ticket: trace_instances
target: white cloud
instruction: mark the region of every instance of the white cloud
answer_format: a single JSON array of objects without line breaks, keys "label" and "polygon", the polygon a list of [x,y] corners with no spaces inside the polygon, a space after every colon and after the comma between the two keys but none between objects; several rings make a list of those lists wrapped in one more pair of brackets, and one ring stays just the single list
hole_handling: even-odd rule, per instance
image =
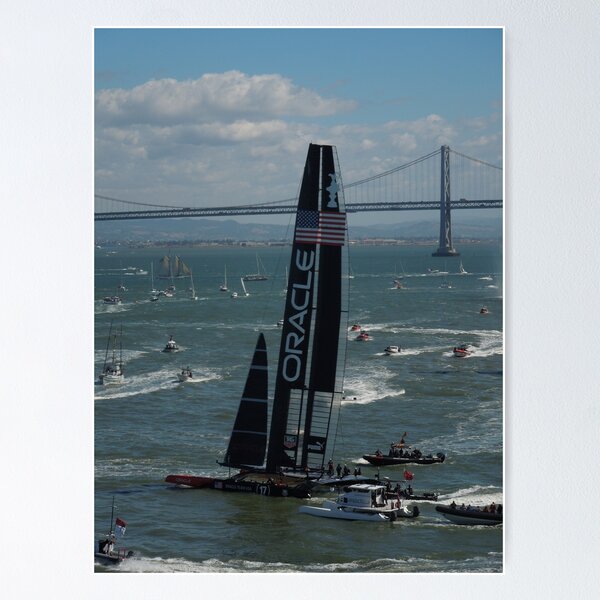
[{"label": "white cloud", "polygon": [[[441,144],[448,143],[455,149],[493,163],[501,153],[501,122],[493,115],[452,122],[438,114],[430,114],[414,120],[360,123],[342,121],[340,112],[353,106],[352,102],[323,98],[316,92],[295,86],[287,79],[278,75],[249,76],[236,71],[206,75],[197,80],[180,82],[173,80],[150,81],[131,90],[107,90],[98,92],[96,110],[96,190],[98,194],[129,200],[176,206],[211,206],[259,203],[288,199],[297,194],[308,143],[330,143],[337,146],[345,184],[389,170],[437,150]],[[325,115],[335,115],[335,122],[324,119]]]},{"label": "white cloud", "polygon": [[331,98],[325,98],[311,90],[294,85],[291,80],[276,74],[258,75],[251,76],[237,71],[206,74],[195,80],[178,81],[174,79],[151,80],[130,90],[118,89],[108,89],[99,91],[96,96],[96,121],[100,124],[182,124],[210,122],[216,120],[237,121],[241,118],[265,120],[276,117],[314,117],[327,116],[352,110],[356,106],[355,102]]}]

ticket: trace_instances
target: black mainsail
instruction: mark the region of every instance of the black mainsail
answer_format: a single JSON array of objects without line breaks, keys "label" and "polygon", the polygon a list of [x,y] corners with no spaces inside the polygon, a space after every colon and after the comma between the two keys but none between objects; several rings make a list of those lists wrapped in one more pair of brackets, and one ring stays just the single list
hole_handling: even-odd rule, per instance
[{"label": "black mainsail", "polygon": [[246,468],[250,466],[261,467],[265,458],[267,439],[268,366],[266,344],[264,336],[261,332],[258,339],[242,396],[223,465],[231,467]]},{"label": "black mainsail", "polygon": [[301,185],[289,273],[289,277],[266,465],[266,472],[276,473],[282,468],[296,470],[323,470],[326,453],[333,450],[330,446],[336,427],[342,395],[347,336],[348,302],[348,277],[341,276],[348,271],[347,248],[347,228],[340,174],[333,146],[310,144]]}]

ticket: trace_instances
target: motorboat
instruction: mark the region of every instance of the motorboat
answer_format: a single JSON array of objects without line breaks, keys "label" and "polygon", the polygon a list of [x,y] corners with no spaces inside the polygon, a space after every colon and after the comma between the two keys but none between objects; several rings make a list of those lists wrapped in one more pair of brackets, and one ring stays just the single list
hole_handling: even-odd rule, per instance
[{"label": "motorboat", "polygon": [[447,519],[457,525],[498,525],[503,523],[503,514],[502,505],[496,506],[493,502],[490,506],[479,507],[468,505],[466,507],[463,503],[460,507],[453,502],[451,505],[439,505],[435,507],[436,511],[440,513]]},{"label": "motorboat", "polygon": [[354,332],[357,331],[361,331],[361,327],[360,324],[354,323],[350,329],[350,331]]},{"label": "motorboat", "polygon": [[369,333],[365,331],[361,331],[359,335],[356,338],[357,341],[369,341],[372,339]]},{"label": "motorboat", "polygon": [[104,304],[117,305],[121,304],[122,300],[121,299],[118,295],[114,295],[112,296],[108,296],[103,299]]},{"label": "motorboat", "polygon": [[231,298],[236,298],[238,297],[238,293],[234,291],[234,292],[231,293]]},{"label": "motorboat", "polygon": [[182,368],[181,372],[177,375],[178,379],[180,382],[184,382],[189,380],[193,378],[193,376],[192,372],[189,367],[185,368]]},{"label": "motorboat", "polygon": [[394,285],[394,289],[404,289],[402,282],[397,279],[395,279],[393,283]]},{"label": "motorboat", "polygon": [[493,279],[494,278],[490,275],[486,275],[488,276],[484,276],[477,278],[480,280],[488,281],[492,281]]},{"label": "motorboat", "polygon": [[459,357],[459,358],[468,356],[472,353],[468,349],[467,345],[463,344],[461,345],[453,348],[453,353],[455,357]]},{"label": "motorboat", "polygon": [[172,335],[171,335],[164,349],[163,348],[163,352],[175,352],[179,350],[179,348]]},{"label": "motorboat", "polygon": [[377,450],[374,454],[363,455],[363,459],[375,466],[387,466],[413,464],[419,464],[423,465],[432,464],[442,464],[445,460],[445,454],[439,452],[434,455],[432,454],[424,455],[419,449],[411,450],[391,449],[387,456]]},{"label": "motorboat", "polygon": [[362,483],[351,485],[345,488],[343,493],[339,495],[335,501],[327,500],[320,506],[314,506],[304,505],[299,508],[300,513],[321,517],[349,520],[372,521],[379,522],[394,521],[398,518],[415,518],[420,514],[417,505],[410,508],[403,506],[400,498],[388,499],[385,486]]},{"label": "motorboat", "polygon": [[480,314],[484,315],[489,313],[489,311],[487,307],[483,306],[480,310]]},{"label": "motorboat", "polygon": [[386,347],[384,351],[387,355],[391,355],[398,354],[401,352],[401,348],[399,346],[391,345],[387,347]]},{"label": "motorboat", "polygon": [[439,287],[442,289],[452,289],[452,285],[449,282],[445,281],[441,283]]},{"label": "motorboat", "polygon": [[[112,323],[111,321],[103,368],[102,372],[99,377],[100,382],[104,385],[117,384],[122,384],[124,377],[123,371],[122,350],[122,325],[118,334],[112,334]],[[109,360],[109,354],[112,341],[112,356]],[[117,345],[120,350],[117,357]]]},{"label": "motorboat", "polygon": [[116,548],[116,540],[115,531],[120,532],[123,536],[126,526],[126,522],[117,516],[114,520],[114,512],[115,506],[113,497],[110,526],[109,531],[103,539],[98,540],[97,549],[94,554],[95,559],[99,562],[109,564],[117,564],[132,557],[134,552],[125,548]]}]

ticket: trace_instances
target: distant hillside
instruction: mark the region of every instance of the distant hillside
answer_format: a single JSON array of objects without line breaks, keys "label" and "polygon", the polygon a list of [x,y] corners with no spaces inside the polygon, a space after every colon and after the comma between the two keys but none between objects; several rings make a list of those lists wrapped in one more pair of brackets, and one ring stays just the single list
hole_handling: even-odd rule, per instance
[{"label": "distant hillside", "polygon": [[[287,226],[274,224],[240,223],[232,219],[222,220],[211,218],[184,218],[180,219],[145,219],[126,221],[95,222],[95,240],[100,241],[128,241],[141,242],[174,241],[271,241],[284,240],[288,230]],[[392,224],[378,224],[365,226],[352,224],[356,216],[350,215],[350,239],[380,238],[395,239],[437,239],[439,234],[439,220],[438,216],[425,219]],[[462,218],[453,212],[453,239],[498,239],[502,237],[502,219],[500,215]]]}]

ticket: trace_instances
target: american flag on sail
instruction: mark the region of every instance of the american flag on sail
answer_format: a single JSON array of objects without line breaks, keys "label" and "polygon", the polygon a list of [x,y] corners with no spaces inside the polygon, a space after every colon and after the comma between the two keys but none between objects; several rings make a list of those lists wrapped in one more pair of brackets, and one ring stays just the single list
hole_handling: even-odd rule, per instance
[{"label": "american flag on sail", "polygon": [[346,213],[342,212],[331,212],[307,210],[298,210],[297,223],[295,234],[295,238],[296,242],[305,243],[317,243],[323,245],[331,245],[340,246],[344,245],[346,228]]}]

